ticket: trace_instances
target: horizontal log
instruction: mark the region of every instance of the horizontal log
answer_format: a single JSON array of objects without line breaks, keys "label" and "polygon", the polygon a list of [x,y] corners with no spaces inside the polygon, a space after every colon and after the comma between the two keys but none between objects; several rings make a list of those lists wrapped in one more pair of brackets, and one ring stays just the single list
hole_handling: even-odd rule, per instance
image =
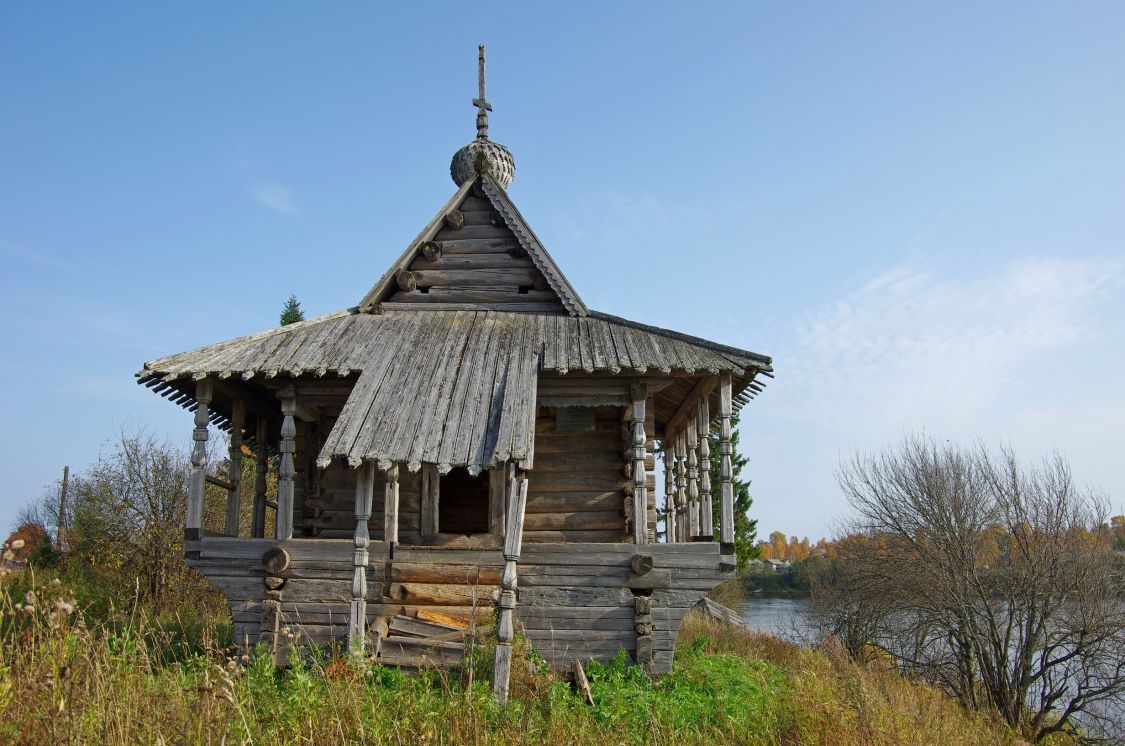
[{"label": "horizontal log", "polygon": [[501,227],[489,225],[466,225],[458,230],[454,230],[447,227],[442,229],[435,238],[439,242],[468,239],[500,239],[513,237],[512,231],[505,226]]},{"label": "horizontal log", "polygon": [[518,302],[492,303],[456,303],[432,302],[422,305],[414,303],[395,303],[387,301],[380,304],[381,308],[386,311],[392,311],[417,310],[421,308],[433,311],[499,311],[515,313],[542,313],[561,314],[564,309],[561,302],[552,303],[532,302],[528,303]]},{"label": "horizontal log", "polygon": [[502,569],[498,566],[484,567],[477,565],[439,564],[425,563],[406,563],[396,560],[392,565],[392,581],[397,582],[456,584],[499,585]]},{"label": "horizontal log", "polygon": [[542,513],[530,513],[525,516],[524,527],[525,532],[546,530],[551,531],[589,531],[603,529],[615,529],[623,532],[624,517],[619,510],[595,512],[591,511]]},{"label": "horizontal log", "polygon": [[553,606],[623,606],[634,603],[632,592],[623,587],[569,587],[543,586],[523,588],[520,592],[519,606],[533,607],[538,605]]},{"label": "horizontal log", "polygon": [[508,268],[517,269],[534,268],[534,263],[529,257],[515,257],[509,252],[484,252],[473,254],[455,254],[443,255],[435,260],[430,260],[423,257],[417,258],[410,266],[411,271],[438,269],[499,269]]},{"label": "horizontal log", "polygon": [[479,286],[495,286],[518,285],[531,286],[538,275],[537,269],[446,269],[420,270],[414,273],[418,287],[431,287],[441,285]]},{"label": "horizontal log", "polygon": [[484,253],[504,253],[521,248],[518,240],[513,237],[494,239],[496,238],[475,239],[458,238],[449,240],[444,240],[440,242],[443,256],[448,255]]},{"label": "horizontal log", "polygon": [[620,511],[623,504],[623,496],[619,489],[610,491],[536,492],[529,494],[526,507],[528,517],[533,514],[543,513],[589,511]]},{"label": "horizontal log", "polygon": [[557,296],[553,292],[531,291],[521,295],[517,289],[507,290],[497,290],[492,288],[471,290],[455,290],[434,286],[424,293],[416,290],[408,292],[397,292],[387,302],[399,304],[469,304],[488,303],[492,304],[515,303],[526,305],[531,303],[554,305],[559,303]]},{"label": "horizontal log", "polygon": [[497,586],[475,585],[463,585],[428,583],[391,583],[389,600],[406,604],[463,606],[467,605],[490,606],[493,602],[493,595],[498,592]]},{"label": "horizontal log", "polygon": [[625,541],[626,535],[620,530],[555,531],[551,530],[524,531],[524,543],[545,542],[555,543],[560,542],[589,542],[593,543]]}]

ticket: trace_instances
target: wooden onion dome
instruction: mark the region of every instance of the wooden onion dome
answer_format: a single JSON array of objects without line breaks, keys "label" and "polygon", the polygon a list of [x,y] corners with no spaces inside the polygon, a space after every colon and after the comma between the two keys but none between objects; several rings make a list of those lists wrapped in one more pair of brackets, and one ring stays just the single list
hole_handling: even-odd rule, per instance
[{"label": "wooden onion dome", "polygon": [[492,108],[485,98],[485,49],[483,43],[479,46],[478,69],[478,79],[479,97],[473,99],[473,104],[478,110],[476,125],[478,134],[473,141],[456,152],[452,159],[450,169],[451,177],[459,187],[479,175],[486,173],[503,188],[507,188],[513,180],[515,175],[514,159],[510,151],[502,145],[488,139],[488,113]]}]

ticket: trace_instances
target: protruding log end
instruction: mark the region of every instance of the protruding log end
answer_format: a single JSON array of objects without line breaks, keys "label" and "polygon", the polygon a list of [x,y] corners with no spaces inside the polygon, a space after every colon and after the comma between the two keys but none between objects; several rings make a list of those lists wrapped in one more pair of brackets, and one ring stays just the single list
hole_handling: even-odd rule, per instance
[{"label": "protruding log end", "polygon": [[630,561],[630,566],[634,574],[639,575],[643,575],[649,573],[653,568],[653,556],[646,554],[635,554]]},{"label": "protruding log end", "polygon": [[291,560],[289,553],[285,549],[278,547],[272,547],[264,552],[262,558],[262,565],[264,570],[270,575],[277,575],[283,572],[289,568]]},{"label": "protruding log end", "polygon": [[424,258],[428,261],[434,262],[440,259],[442,255],[442,249],[439,243],[432,241],[427,241],[422,244],[422,251]]},{"label": "protruding log end", "polygon": [[547,280],[544,276],[540,275],[535,277],[533,284],[533,288],[538,291],[544,291],[550,288],[549,284]]},{"label": "protruding log end", "polygon": [[407,292],[414,291],[417,287],[417,276],[412,272],[404,270],[404,271],[399,272],[396,278],[397,284],[400,290]]},{"label": "protruding log end", "polygon": [[454,209],[446,213],[444,217],[445,225],[452,230],[459,230],[465,225],[465,218],[463,213],[460,210]]}]

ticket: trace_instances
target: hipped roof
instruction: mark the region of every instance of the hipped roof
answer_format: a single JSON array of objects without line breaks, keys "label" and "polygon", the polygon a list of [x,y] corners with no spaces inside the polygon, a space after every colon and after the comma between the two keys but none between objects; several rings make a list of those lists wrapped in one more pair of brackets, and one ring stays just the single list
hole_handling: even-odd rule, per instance
[{"label": "hipped roof", "polygon": [[175,382],[180,379],[320,376],[361,374],[318,457],[322,466],[339,457],[354,465],[364,460],[407,463],[414,470],[423,462],[450,467],[490,468],[506,460],[520,461],[528,468],[533,458],[536,382],[538,373],[598,372],[729,373],[744,380],[771,369],[768,357],[594,312],[585,317],[491,311],[390,311],[379,315],[345,311],[148,362],[138,374],[142,383]]}]

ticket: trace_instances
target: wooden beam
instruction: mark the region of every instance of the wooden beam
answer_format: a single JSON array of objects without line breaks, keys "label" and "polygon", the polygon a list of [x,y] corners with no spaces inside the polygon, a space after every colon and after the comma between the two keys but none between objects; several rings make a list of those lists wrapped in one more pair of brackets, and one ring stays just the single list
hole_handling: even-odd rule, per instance
[{"label": "wooden beam", "polygon": [[198,403],[194,418],[192,461],[192,468],[185,522],[185,540],[197,540],[202,537],[204,500],[206,481],[209,406],[213,393],[213,381],[209,378],[203,378],[196,382],[195,399]]},{"label": "wooden beam", "polygon": [[267,482],[268,458],[267,442],[268,434],[268,422],[266,418],[260,416],[257,421],[256,438],[256,447],[255,482],[251,534],[252,538],[264,538],[265,524],[265,509],[267,498]]},{"label": "wooden beam", "polygon": [[698,436],[697,425],[698,405],[695,403],[696,416],[687,418],[685,425],[685,432],[687,452],[687,485],[688,507],[688,536],[692,539],[699,535],[700,522],[699,499],[699,481]]},{"label": "wooden beam", "polygon": [[398,543],[399,513],[399,463],[392,463],[385,471],[384,518],[384,541],[391,543]]},{"label": "wooden beam", "polygon": [[423,464],[421,479],[420,531],[423,542],[429,543],[435,540],[440,532],[439,519],[440,493],[440,476],[435,464]]},{"label": "wooden beam", "polygon": [[714,537],[714,527],[711,490],[712,490],[710,473],[711,469],[709,436],[710,432],[709,397],[703,395],[698,402],[698,427],[700,474],[699,482],[700,504],[700,537]]},{"label": "wooden beam", "polygon": [[731,386],[731,377],[729,373],[723,373],[720,382],[720,405],[719,409],[720,429],[719,449],[720,453],[720,542],[724,545],[734,545],[734,514],[733,510],[732,439],[731,423],[732,411]]},{"label": "wooden beam", "polygon": [[514,624],[513,617],[516,604],[517,564],[522,549],[523,523],[527,499],[528,483],[525,472],[517,471],[513,465],[509,465],[509,500],[504,550],[505,567],[501,579],[501,590],[498,602],[499,612],[496,632],[497,638],[494,659],[493,686],[494,695],[502,705],[508,702],[512,650],[510,645],[514,635]]},{"label": "wooden beam", "polygon": [[242,473],[242,460],[243,428],[245,421],[246,405],[243,399],[235,399],[232,405],[232,410],[229,441],[229,484],[227,488],[228,495],[225,528],[226,535],[237,537],[239,532],[239,522],[241,506],[240,497],[240,485]]},{"label": "wooden beam", "polygon": [[689,418],[697,418],[697,407],[696,400],[701,397],[709,395],[719,384],[719,378],[715,376],[708,376],[701,379],[696,384],[664,428],[664,437],[670,440],[678,436]]},{"label": "wooden beam", "polygon": [[277,498],[278,505],[275,535],[278,540],[292,539],[293,535],[293,511],[295,466],[294,461],[296,428],[294,419],[297,407],[295,390],[291,385],[281,390],[281,410],[283,417],[279,447],[279,460]]},{"label": "wooden beam", "polygon": [[355,525],[353,561],[353,574],[349,615],[349,652],[359,655],[363,655],[366,639],[366,606],[367,584],[366,569],[369,558],[368,548],[370,541],[368,522],[372,512],[375,468],[375,463],[368,461],[360,466],[357,473],[355,500]]},{"label": "wooden beam", "polygon": [[647,492],[645,463],[647,436],[645,430],[645,412],[648,389],[644,383],[631,385],[630,392],[631,402],[632,438],[633,496],[632,525],[633,543],[638,544],[647,544]]}]

